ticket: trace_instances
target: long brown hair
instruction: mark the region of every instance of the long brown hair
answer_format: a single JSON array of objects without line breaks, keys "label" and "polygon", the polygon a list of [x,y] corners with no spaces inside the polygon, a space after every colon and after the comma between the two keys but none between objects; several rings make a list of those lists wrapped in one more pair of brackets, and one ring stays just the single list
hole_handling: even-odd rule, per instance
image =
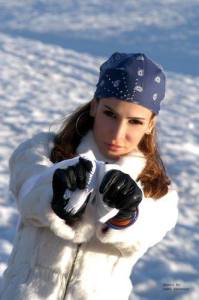
[{"label": "long brown hair", "polygon": [[[168,192],[168,185],[171,183],[166,173],[166,171],[158,149],[156,128],[155,126],[152,130],[150,135],[144,135],[138,146],[139,150],[145,155],[146,159],[146,165],[142,172],[138,175],[137,182],[139,179],[143,187],[145,197],[151,197],[155,199],[158,199],[163,196]],[[54,146],[51,152],[50,158],[53,163],[57,162],[77,156],[76,149],[79,144],[81,140],[81,136],[84,136],[89,130],[93,128],[94,118],[89,115],[91,101],[85,105],[77,108],[64,122],[60,130],[55,137],[54,142]],[[78,118],[79,118],[78,125],[78,128],[82,128],[81,129],[81,135],[78,133],[76,127],[76,122]],[[155,115],[153,112],[151,119],[153,119]],[[97,99],[94,100],[98,101]]]}]

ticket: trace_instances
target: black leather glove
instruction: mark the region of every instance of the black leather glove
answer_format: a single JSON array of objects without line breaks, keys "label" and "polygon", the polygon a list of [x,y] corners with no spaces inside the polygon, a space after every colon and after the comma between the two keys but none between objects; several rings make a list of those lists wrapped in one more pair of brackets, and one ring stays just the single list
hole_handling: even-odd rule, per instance
[{"label": "black leather glove", "polygon": [[80,156],[79,161],[76,165],[67,167],[66,169],[56,169],[53,175],[52,185],[53,189],[53,198],[51,204],[53,211],[61,218],[65,220],[67,224],[71,225],[75,223],[82,215],[85,209],[89,199],[89,196],[81,209],[77,213],[73,215],[66,211],[65,207],[70,199],[64,199],[63,196],[67,188],[68,190],[74,191],[78,188],[83,190],[86,186],[86,180],[87,178],[86,173],[92,171],[92,162],[81,157]]},{"label": "black leather glove", "polygon": [[103,201],[110,207],[119,209],[119,213],[114,218],[121,219],[127,219],[132,217],[137,209],[138,206],[142,200],[142,192],[134,180],[127,174],[122,172],[123,171],[113,169],[107,172],[104,177],[101,184],[99,189],[100,193],[103,193]]}]

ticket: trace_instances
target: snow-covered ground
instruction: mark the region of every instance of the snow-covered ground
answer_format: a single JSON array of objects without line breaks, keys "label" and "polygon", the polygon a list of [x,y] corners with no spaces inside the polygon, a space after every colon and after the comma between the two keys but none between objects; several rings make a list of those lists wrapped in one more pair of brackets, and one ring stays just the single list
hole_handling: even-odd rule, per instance
[{"label": "snow-covered ground", "polygon": [[133,273],[134,293],[131,299],[140,300],[166,299],[177,300],[195,300],[199,298],[199,261],[198,257],[199,241],[198,225],[199,215],[198,203],[199,197],[199,125],[198,118],[199,114],[198,103],[199,79],[198,65],[199,51],[196,41],[198,36],[197,15],[199,4],[197,0],[187,1],[172,0],[168,1],[122,1],[102,1],[95,0],[77,1],[48,1],[48,5],[43,1],[0,1],[0,118],[1,122],[0,139],[0,276],[5,268],[12,246],[18,215],[15,204],[8,191],[8,159],[15,147],[21,142],[40,130],[56,130],[62,122],[63,118],[77,106],[91,100],[94,91],[100,63],[111,53],[118,50],[127,52],[144,51],[163,64],[166,68],[168,78],[167,91],[167,99],[160,114],[158,126],[160,149],[170,175],[178,187],[180,197],[178,226],[159,244],[150,250],[136,266]]},{"label": "snow-covered ground", "polygon": [[40,40],[44,43],[62,45],[64,48],[75,49],[79,52],[85,52],[100,56],[102,55],[106,56],[116,50],[131,52],[142,51],[146,52],[162,63],[168,70],[181,73],[182,72],[198,75],[198,67],[196,63],[199,58],[199,33],[198,29],[199,23],[199,4],[198,0],[155,0],[151,1],[145,0],[122,0],[122,4],[120,0],[61,0],[57,1],[53,0],[8,0],[0,0],[0,31],[15,37],[17,36],[30,37],[31,39]]}]

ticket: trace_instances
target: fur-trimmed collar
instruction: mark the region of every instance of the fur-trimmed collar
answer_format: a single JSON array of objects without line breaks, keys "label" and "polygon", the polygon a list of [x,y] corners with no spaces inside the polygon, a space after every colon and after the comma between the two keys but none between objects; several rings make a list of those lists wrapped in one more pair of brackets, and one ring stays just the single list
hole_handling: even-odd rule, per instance
[{"label": "fur-trimmed collar", "polygon": [[111,160],[111,159],[104,156],[100,151],[95,141],[94,136],[92,130],[89,130],[87,134],[83,137],[79,145],[76,150],[78,154],[81,154],[86,152],[90,150],[92,150],[97,160],[107,162],[112,164],[116,164],[121,166],[123,171],[125,172],[125,171],[129,174],[134,178],[136,178],[140,174],[144,167],[146,162],[146,159],[142,153],[142,152],[138,151],[134,151],[125,156],[122,157],[117,160]]}]

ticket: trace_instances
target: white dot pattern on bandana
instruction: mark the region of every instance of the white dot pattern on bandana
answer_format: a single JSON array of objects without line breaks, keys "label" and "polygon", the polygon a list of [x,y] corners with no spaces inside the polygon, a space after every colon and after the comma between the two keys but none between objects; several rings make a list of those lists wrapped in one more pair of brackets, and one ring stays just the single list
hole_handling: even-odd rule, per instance
[{"label": "white dot pattern on bandana", "polygon": [[138,76],[144,76],[144,70],[143,69],[139,69],[137,72]]},{"label": "white dot pattern on bandana", "polygon": [[153,99],[154,101],[157,100],[158,94],[156,93],[153,94]]},{"label": "white dot pattern on bandana", "polygon": [[161,82],[161,78],[158,76],[156,76],[154,80],[156,83],[160,83]]},{"label": "white dot pattern on bandana", "polygon": [[142,92],[143,90],[143,89],[141,86],[137,85],[136,85],[134,89],[135,91]]},{"label": "white dot pattern on bandana", "polygon": [[139,60],[144,61],[144,56],[140,55],[136,57],[136,60]]},{"label": "white dot pattern on bandana", "polygon": [[[129,94],[128,86],[126,84],[126,78],[124,77],[121,78],[123,79],[127,94],[124,94],[124,91],[122,90],[119,91],[119,86],[121,82],[121,80],[112,81],[110,77],[107,74],[106,76],[108,79],[118,91],[117,90],[116,96],[117,96],[121,97],[125,99],[128,95],[128,100],[133,100],[135,92],[137,91],[141,93],[144,91],[143,87],[137,84],[134,88],[132,94]],[[153,101],[156,101],[158,97],[158,93],[154,93],[152,97]],[[159,76],[156,76],[154,79],[155,82],[160,83],[161,79]],[[144,74],[144,70],[143,69],[139,69],[137,72],[137,75],[139,71],[140,73],[138,74]],[[104,86],[105,83],[103,79],[100,84],[102,86]],[[107,88],[103,87],[103,89],[109,92],[112,91]],[[135,80],[136,84],[138,80],[138,78],[137,77]],[[119,92],[120,94],[120,95],[118,94]],[[122,94],[124,95],[121,95]]]}]

